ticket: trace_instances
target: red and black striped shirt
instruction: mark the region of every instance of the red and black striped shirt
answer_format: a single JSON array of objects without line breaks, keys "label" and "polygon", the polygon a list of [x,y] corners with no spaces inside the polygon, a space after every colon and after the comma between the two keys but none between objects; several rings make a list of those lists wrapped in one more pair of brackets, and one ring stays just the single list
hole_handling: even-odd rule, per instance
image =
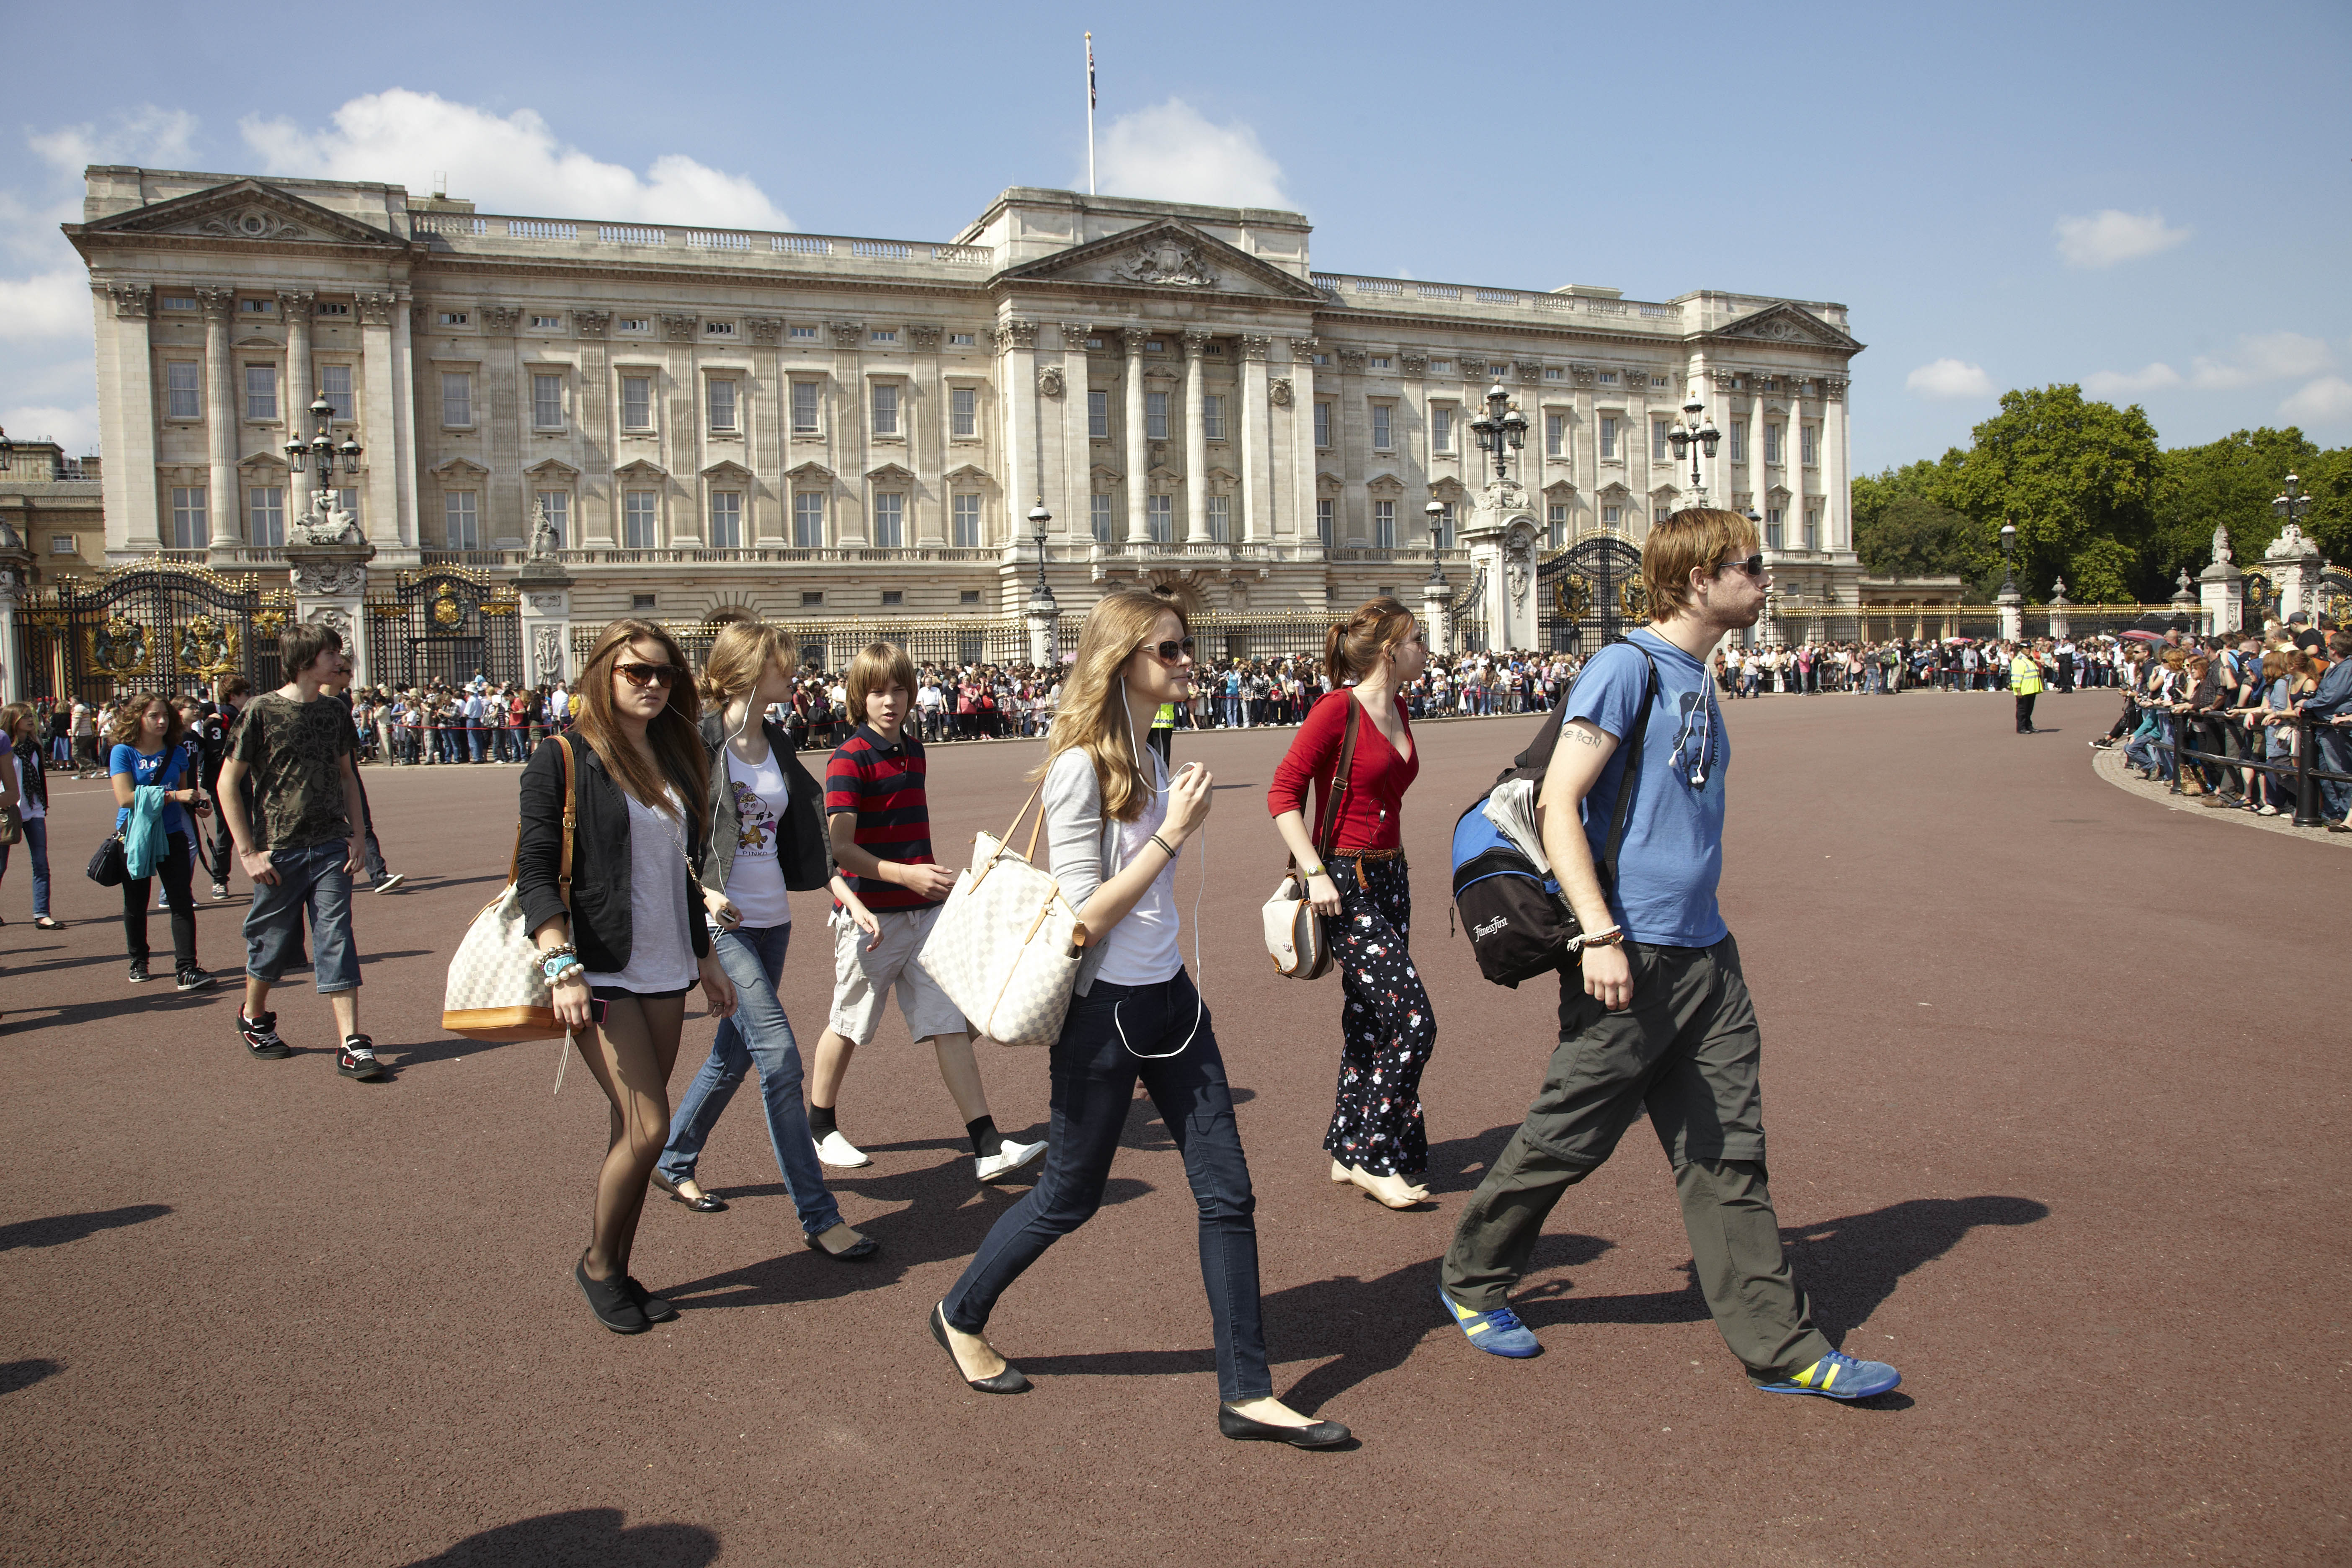
[{"label": "red and black striped shirt", "polygon": [[[926,764],[922,743],[903,731],[897,743],[887,742],[869,725],[862,724],[833,753],[825,768],[825,814],[856,813],[855,843],[878,859],[904,863],[933,863],[925,786]],[[877,911],[925,908],[938,901],[894,883],[853,875],[845,870],[841,873],[868,909]]]}]

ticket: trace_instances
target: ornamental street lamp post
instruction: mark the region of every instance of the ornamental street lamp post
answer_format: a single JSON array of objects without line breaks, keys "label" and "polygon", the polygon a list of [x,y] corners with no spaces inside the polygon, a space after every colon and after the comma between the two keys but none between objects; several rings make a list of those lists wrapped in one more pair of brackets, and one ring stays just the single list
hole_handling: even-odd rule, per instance
[{"label": "ornamental street lamp post", "polygon": [[1058,648],[1058,605],[1046,576],[1047,531],[1053,519],[1041,496],[1027,516],[1037,548],[1037,576],[1025,608],[1032,666],[1046,669],[1056,662]]},{"label": "ornamental street lamp post", "polygon": [[1691,474],[1692,507],[1704,507],[1706,503],[1706,490],[1699,461],[1701,454],[1710,460],[1716,457],[1721,434],[1710,419],[1704,418],[1705,407],[1695,396],[1683,406],[1684,423],[1670,427],[1669,437],[1677,464],[1687,453],[1692,462]]},{"label": "ornamental street lamp post", "polygon": [[2022,608],[2023,597],[2015,582],[2015,550],[2017,531],[2013,520],[2005,520],[2000,534],[2004,560],[2004,583],[1995,600],[1999,609],[2000,635],[2004,641],[2014,643],[2022,641],[2023,628]]},{"label": "ornamental street lamp post", "polygon": [[2299,529],[2300,519],[2309,511],[2312,497],[2300,492],[2299,476],[2291,472],[2285,476],[2285,489],[2272,503],[2274,513],[2289,525]]},{"label": "ornamental street lamp post", "polygon": [[304,474],[306,457],[314,463],[318,484],[311,497],[312,510],[320,522],[327,518],[334,494],[335,458],[340,452],[345,475],[357,475],[362,450],[354,435],[347,437],[339,447],[331,435],[335,407],[321,391],[309,408],[315,432],[306,443],[298,433],[283,447],[291,475]]},{"label": "ornamental street lamp post", "polygon": [[1486,395],[1486,409],[1469,423],[1479,447],[1494,460],[1496,479],[1507,482],[1509,453],[1524,448],[1528,426],[1526,416],[1511,403],[1509,395],[1498,380]]}]

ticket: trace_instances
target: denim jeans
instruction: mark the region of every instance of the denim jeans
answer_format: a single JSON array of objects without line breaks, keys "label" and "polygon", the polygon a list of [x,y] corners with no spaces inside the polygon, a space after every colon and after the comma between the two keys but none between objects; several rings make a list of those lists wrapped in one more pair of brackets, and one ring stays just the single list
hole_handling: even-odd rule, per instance
[{"label": "denim jeans", "polygon": [[[36,918],[50,914],[51,880],[46,831],[47,822],[44,816],[24,819],[21,824],[23,844],[30,858],[32,882],[32,908]],[[11,857],[11,846],[0,845],[0,879],[5,879]]]},{"label": "denim jeans", "polygon": [[315,956],[313,965],[317,991],[322,994],[355,990],[361,985],[361,967],[352,940],[351,911],[352,878],[343,868],[348,850],[345,842],[271,850],[271,868],[278,879],[270,885],[256,882],[243,928],[247,946],[247,973],[273,985],[278,984],[301,954],[303,921],[307,912]]},{"label": "denim jeans", "polygon": [[757,1069],[772,1146],[788,1194],[793,1198],[804,1233],[813,1237],[841,1223],[842,1217],[817,1160],[803,1099],[803,1064],[793,1031],[775,993],[793,929],[789,924],[717,934],[712,947],[737,990],[737,1011],[719,1023],[710,1053],[678,1101],[657,1169],[673,1183],[692,1179],[709,1133],[750,1069]]},{"label": "denim jeans", "polygon": [[[2326,771],[2352,773],[2352,731],[2326,723],[2315,723],[2311,731],[2315,742],[2315,763]],[[2332,822],[2347,820],[2347,808],[2352,808],[2352,784],[2324,779],[2315,781],[2321,802],[2321,815]]]},{"label": "denim jeans", "polygon": [[1060,1037],[1051,1049],[1051,1131],[1043,1172],[1033,1190],[996,1222],[943,1304],[947,1321],[963,1332],[981,1333],[1002,1294],[1051,1244],[1082,1226],[1099,1207],[1139,1077],[1181,1153],[1198,1211],[1200,1265],[1212,1314],[1221,1400],[1234,1404],[1269,1395],[1272,1389],[1261,1320],[1254,1196],[1227,1079],[1208,1014],[1196,1012],[1199,998],[1188,973],[1171,979],[1153,985],[1124,986],[1097,980],[1085,996],[1074,997]]}]

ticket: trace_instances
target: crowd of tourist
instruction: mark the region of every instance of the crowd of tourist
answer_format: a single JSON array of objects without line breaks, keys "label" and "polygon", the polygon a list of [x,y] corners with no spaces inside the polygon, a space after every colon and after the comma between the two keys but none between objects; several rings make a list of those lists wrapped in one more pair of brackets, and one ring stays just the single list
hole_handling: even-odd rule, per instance
[{"label": "crowd of tourist", "polygon": [[1969,637],[1780,644],[1726,648],[1715,658],[1715,677],[1725,694],[1738,698],[1774,694],[1897,694],[1909,689],[1950,691],[2011,691],[2017,656],[2022,653],[2033,662],[2046,689],[2063,692],[2122,684],[2126,638],[2088,635],[2081,639],[2064,637],[2008,642]]}]

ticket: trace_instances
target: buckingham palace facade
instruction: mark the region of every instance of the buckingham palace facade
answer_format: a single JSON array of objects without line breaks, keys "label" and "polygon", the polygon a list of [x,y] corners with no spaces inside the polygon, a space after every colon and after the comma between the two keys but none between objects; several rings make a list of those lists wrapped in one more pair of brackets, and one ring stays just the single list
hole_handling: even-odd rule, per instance
[{"label": "buckingham palace facade", "polygon": [[[363,455],[333,483],[369,547],[371,576],[457,567],[496,583],[538,569],[562,583],[573,626],[633,611],[686,624],[739,606],[776,621],[872,626],[1020,616],[1043,571],[1065,617],[1126,583],[1161,587],[1206,617],[1318,617],[1377,591],[1454,595],[1470,640],[1533,641],[1510,605],[1535,562],[1593,534],[1639,543],[1651,520],[1688,502],[1690,462],[1673,458],[1667,426],[1695,398],[1725,437],[1700,476],[1713,501],[1759,512],[1783,595],[1851,605],[1859,589],[1849,510],[1848,361],[1859,350],[1841,305],[1702,290],[1652,303],[1591,285],[1532,290],[1318,271],[1302,215],[1011,188],[951,240],[908,241],[478,214],[470,203],[389,185],[100,166],[88,170],[84,221],[66,228],[89,267],[95,304],[107,562],[180,562],[282,582],[317,479],[288,462],[319,393]],[[1498,385],[1528,422],[1504,486],[1468,426]]]}]

